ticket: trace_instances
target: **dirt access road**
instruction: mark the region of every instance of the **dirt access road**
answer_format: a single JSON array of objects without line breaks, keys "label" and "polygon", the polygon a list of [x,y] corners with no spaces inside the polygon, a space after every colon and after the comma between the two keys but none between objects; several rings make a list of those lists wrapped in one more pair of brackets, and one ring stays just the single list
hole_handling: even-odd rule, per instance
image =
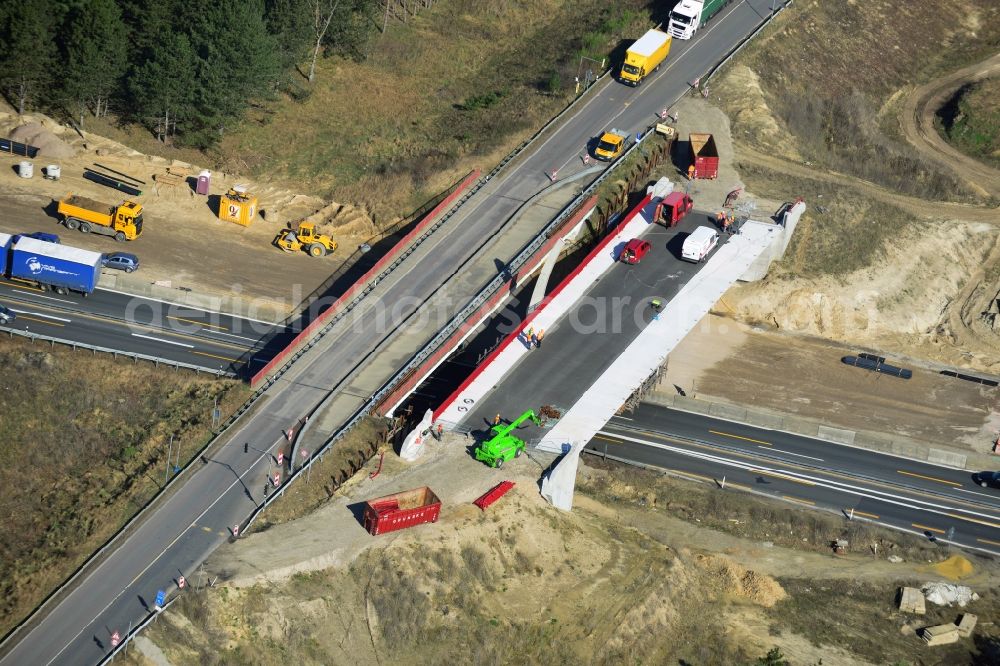
[{"label": "dirt access road", "polygon": [[925,157],[953,171],[981,196],[1000,198],[1000,170],[992,168],[954,148],[941,135],[935,126],[936,113],[954,93],[964,86],[1000,74],[1000,53],[981,62],[961,69],[917,87],[904,99],[900,116],[902,130],[909,143]]}]

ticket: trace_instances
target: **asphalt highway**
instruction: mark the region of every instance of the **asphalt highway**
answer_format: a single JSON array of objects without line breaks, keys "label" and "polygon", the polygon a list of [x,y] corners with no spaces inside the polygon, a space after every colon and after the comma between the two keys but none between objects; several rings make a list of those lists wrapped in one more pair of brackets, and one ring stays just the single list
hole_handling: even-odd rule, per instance
[{"label": "asphalt highway", "polygon": [[[100,661],[110,650],[109,637],[113,631],[123,632],[147,615],[158,590],[177,595],[177,576],[197,583],[197,567],[263,499],[267,477],[275,471],[274,456],[285,441],[282,431],[295,426],[318,404],[339,391],[347,379],[361,372],[383,382],[401,365],[394,360],[384,375],[374,376],[372,359],[387,341],[400,336],[398,325],[386,328],[382,303],[389,304],[403,321],[478,255],[489,251],[487,243],[523,203],[550,183],[548,174],[557,169],[562,177],[583,166],[580,159],[589,140],[612,125],[634,132],[654,122],[656,113],[688,88],[688,82],[701,75],[766,16],[770,3],[765,0],[732,4],[691,42],[675,44],[669,60],[654,77],[635,90],[611,81],[602,81],[590,95],[563,118],[560,126],[531,146],[516,164],[495,178],[378,286],[352,313],[351,321],[335,327],[322,342],[326,351],[309,356],[270,389],[260,403],[230,430],[227,443],[204,464],[186,473],[181,486],[160,502],[126,537],[116,543],[101,563],[85,571],[70,593],[49,605],[35,621],[4,644],[0,664],[90,664]],[[456,300],[465,302],[497,274],[492,257],[488,257],[492,273]],[[513,257],[495,257],[501,266]],[[89,298],[80,310],[93,307]]]},{"label": "asphalt highway", "polygon": [[763,429],[644,403],[631,414],[614,417],[588,445],[588,452],[668,470],[738,491],[755,491],[808,507],[832,509],[859,520],[867,520],[939,540],[1000,555],[1000,489],[983,488],[973,482],[970,471],[949,468],[779,431]]},{"label": "asphalt highway", "polygon": [[0,303],[14,311],[18,318],[5,327],[123,352],[144,354],[170,361],[186,363],[208,370],[240,375],[248,364],[251,369],[265,362],[280,350],[280,340],[274,337],[284,329],[271,324],[110,291],[98,290],[85,299],[75,294],[61,295],[21,282],[0,279]]},{"label": "asphalt highway", "polygon": [[[608,364],[619,356],[648,324],[653,314],[649,304],[654,297],[668,302],[704,265],[681,260],[680,255],[684,239],[698,226],[715,226],[711,213],[696,210],[689,213],[676,227],[650,226],[641,237],[652,244],[651,251],[636,265],[617,262],[593,284],[589,290],[556,325],[546,330],[543,345],[524,357],[504,377],[499,385],[478,402],[464,422],[477,436],[486,433],[498,413],[503,419],[511,420],[527,409],[550,405],[562,412],[572,406],[604,372]],[[542,437],[543,429],[529,424],[520,429],[518,436],[529,442]],[[723,233],[718,247],[708,256],[709,260],[728,239]],[[621,248],[608,248],[617,254]]]}]

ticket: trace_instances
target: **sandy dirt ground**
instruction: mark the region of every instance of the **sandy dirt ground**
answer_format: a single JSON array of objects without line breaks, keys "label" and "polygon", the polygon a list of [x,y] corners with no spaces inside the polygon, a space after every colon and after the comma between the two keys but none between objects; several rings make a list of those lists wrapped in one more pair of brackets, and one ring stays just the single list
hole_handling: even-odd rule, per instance
[{"label": "sandy dirt ground", "polygon": [[1000,426],[999,389],[943,376],[933,369],[909,363],[908,359],[888,358],[888,362],[913,369],[913,378],[907,381],[846,366],[839,359],[869,349],[845,345],[816,337],[793,334],[769,327],[747,325],[728,317],[709,315],[682,342],[670,358],[664,380],[657,392],[673,395],[679,387],[689,395],[795,415],[845,429],[874,431],[919,440],[966,453],[988,451]]},{"label": "sandy dirt ground", "polygon": [[[34,161],[34,178],[19,178],[17,168],[22,156],[0,155],[0,212],[0,231],[15,233],[42,231],[59,233],[63,243],[99,252],[128,251],[139,255],[143,267],[131,279],[218,296],[240,296],[289,310],[322,282],[362,243],[371,239],[377,230],[366,211],[245,179],[234,174],[212,173],[211,197],[196,195],[191,183],[167,185],[162,182],[167,170],[185,169],[195,178],[202,168],[139,153],[113,141],[86,132],[82,136],[42,115],[19,117],[9,113],[0,113],[0,134],[43,147]],[[83,179],[83,168],[101,165],[144,181],[142,195],[134,197],[145,209],[143,234],[133,242],[117,243],[107,236],[87,235],[58,226],[54,201],[71,192],[114,206],[129,197],[114,189]],[[284,253],[271,243],[282,227],[313,215],[341,246],[335,254],[322,259]],[[217,219],[215,198],[236,184],[244,184],[258,199],[261,213],[246,227]],[[52,163],[61,166],[60,181],[43,180],[42,168]]]},{"label": "sandy dirt ground", "polygon": [[[685,503],[684,495],[629,481],[629,472],[581,466],[580,488],[603,488],[617,498],[615,502],[586,490],[578,492],[573,512],[555,511],[539,497],[537,480],[541,465],[524,456],[499,472],[472,461],[461,438],[446,436],[444,443],[434,443],[418,463],[406,465],[390,453],[380,475],[372,481],[364,469],[328,505],[303,518],[256,533],[218,551],[195,582],[221,576],[212,589],[172,609],[148,632],[135,663],[193,663],[214,649],[225,660],[252,649],[257,664],[292,656],[306,663],[355,664],[400,663],[551,663],[551,655],[565,650],[570,663],[676,663],[733,663],[735,654],[760,655],[776,644],[795,663],[867,664],[875,662],[781,625],[781,603],[791,598],[776,577],[834,585],[867,585],[883,590],[887,608],[899,580],[958,580],[979,590],[991,585],[996,573],[978,559],[975,564],[960,556],[935,564],[914,560],[891,563],[861,549],[843,556],[815,550],[800,550],[728,534],[671,516],[669,507]],[[445,504],[438,522],[374,538],[358,522],[358,503],[364,499],[429,483]],[[514,480],[518,486],[485,513],[469,502],[503,477]],[[915,650],[920,646],[904,618],[892,613],[890,621],[908,628]],[[476,626],[492,627],[489,634],[478,635]]]}]

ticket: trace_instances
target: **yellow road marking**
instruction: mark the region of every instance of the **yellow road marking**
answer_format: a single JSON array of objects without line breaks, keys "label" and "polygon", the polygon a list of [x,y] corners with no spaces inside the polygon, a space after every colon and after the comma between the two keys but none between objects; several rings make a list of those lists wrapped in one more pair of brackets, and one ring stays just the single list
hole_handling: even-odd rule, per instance
[{"label": "yellow road marking", "polygon": [[25,319],[43,324],[61,327],[65,327],[65,324],[37,318],[27,315],[21,314],[17,314],[17,320]]},{"label": "yellow road marking", "polygon": [[813,482],[799,479],[779,473],[760,470],[751,469],[750,472],[757,474],[761,474],[795,482],[803,485],[812,486],[817,485]]},{"label": "yellow road marking", "polygon": [[997,546],[1000,546],[1000,542],[995,541],[987,539],[979,538],[977,538],[977,541]]},{"label": "yellow road marking", "polygon": [[783,495],[783,499],[784,498],[791,501],[804,503],[810,505],[815,505],[815,502],[810,500],[795,497],[786,495]]},{"label": "yellow road marking", "polygon": [[[938,499],[938,497],[926,491],[914,488],[898,487],[892,484],[868,479],[863,479],[828,470],[819,471],[806,468],[789,461],[784,461],[786,465],[793,469],[800,470],[815,474],[821,474],[826,477],[843,480],[869,487],[887,489],[908,496]],[[680,440],[676,438],[644,430],[636,430],[636,432],[658,439],[674,443],[685,447],[718,452],[719,448],[715,446]],[[759,461],[761,457],[753,455],[749,452],[727,451],[728,455],[753,461]],[[954,503],[961,506],[974,507],[978,506],[970,502],[955,498],[948,498]]]},{"label": "yellow road marking", "polygon": [[965,516],[950,513],[943,514],[957,519],[975,523],[994,528],[1000,528],[1000,524],[994,523],[987,521]]},{"label": "yellow road marking", "polygon": [[234,359],[216,355],[198,351],[193,351],[191,353],[208,357],[214,358],[231,362],[238,362],[238,359]]},{"label": "yellow road marking", "polygon": [[206,532],[211,532],[212,530],[212,529],[206,526],[202,526],[202,528],[201,529]]},{"label": "yellow road marking", "polygon": [[961,487],[962,484],[955,482],[941,479],[901,470],[897,470],[897,473],[922,479],[934,481],[939,483],[951,485],[957,487]]},{"label": "yellow road marking", "polygon": [[911,525],[916,528],[937,533],[944,534],[944,530],[939,529],[919,524],[913,523]]},{"label": "yellow road marking", "polygon": [[717,435],[751,442],[768,446],[772,446],[769,442],[752,438],[741,436],[713,430],[709,430],[709,433]]},{"label": "yellow road marking", "polygon": [[15,285],[8,285],[13,289],[18,289],[23,291],[27,291],[37,293],[41,293],[47,290],[36,287],[25,286]]},{"label": "yellow road marking", "polygon": [[172,319],[179,321],[191,323],[204,327],[217,329],[225,331],[230,329],[224,327],[216,325],[210,324],[195,320],[188,319],[180,317],[172,316],[168,315],[167,318]]},{"label": "yellow road marking", "polygon": [[[673,472],[679,475],[692,477],[713,483],[721,485],[720,479],[715,478],[699,474],[676,469],[670,469],[669,471]],[[725,487],[732,487],[748,491],[752,489],[747,486],[726,480]]]},{"label": "yellow road marking", "polygon": [[877,515],[865,512],[858,510],[853,510],[851,515],[858,515],[873,519],[878,519],[881,518]]},{"label": "yellow road marking", "polygon": [[617,439],[612,439],[599,434],[594,436],[595,439],[600,439],[616,444],[621,444],[622,442],[621,440]]},{"label": "yellow road marking", "polygon": [[[84,318],[114,325],[123,326],[128,329],[133,328],[197,342],[204,344],[207,340],[194,336],[175,332],[168,329],[159,328],[132,321],[124,322],[80,312],[73,312],[72,317],[77,318]],[[212,346],[243,350],[249,349],[249,347],[212,340]],[[32,307],[45,311],[65,313],[64,311],[32,303]],[[234,359],[223,359],[232,361]]]}]

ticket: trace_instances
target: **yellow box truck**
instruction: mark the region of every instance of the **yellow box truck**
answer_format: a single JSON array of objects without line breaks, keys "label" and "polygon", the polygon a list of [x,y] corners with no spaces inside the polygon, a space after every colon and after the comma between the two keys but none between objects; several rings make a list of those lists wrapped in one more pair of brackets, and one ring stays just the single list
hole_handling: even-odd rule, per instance
[{"label": "yellow box truck", "polygon": [[143,209],[141,204],[131,201],[126,201],[116,207],[70,193],[58,202],[57,212],[63,223],[68,229],[77,229],[85,233],[95,233],[112,236],[118,241],[134,240],[142,233],[143,223]]},{"label": "yellow box truck", "polygon": [[632,45],[626,52],[625,59],[620,74],[620,81],[629,85],[638,86],[649,74],[658,69],[669,53],[672,42],[672,37],[666,33],[654,28],[650,30]]}]

